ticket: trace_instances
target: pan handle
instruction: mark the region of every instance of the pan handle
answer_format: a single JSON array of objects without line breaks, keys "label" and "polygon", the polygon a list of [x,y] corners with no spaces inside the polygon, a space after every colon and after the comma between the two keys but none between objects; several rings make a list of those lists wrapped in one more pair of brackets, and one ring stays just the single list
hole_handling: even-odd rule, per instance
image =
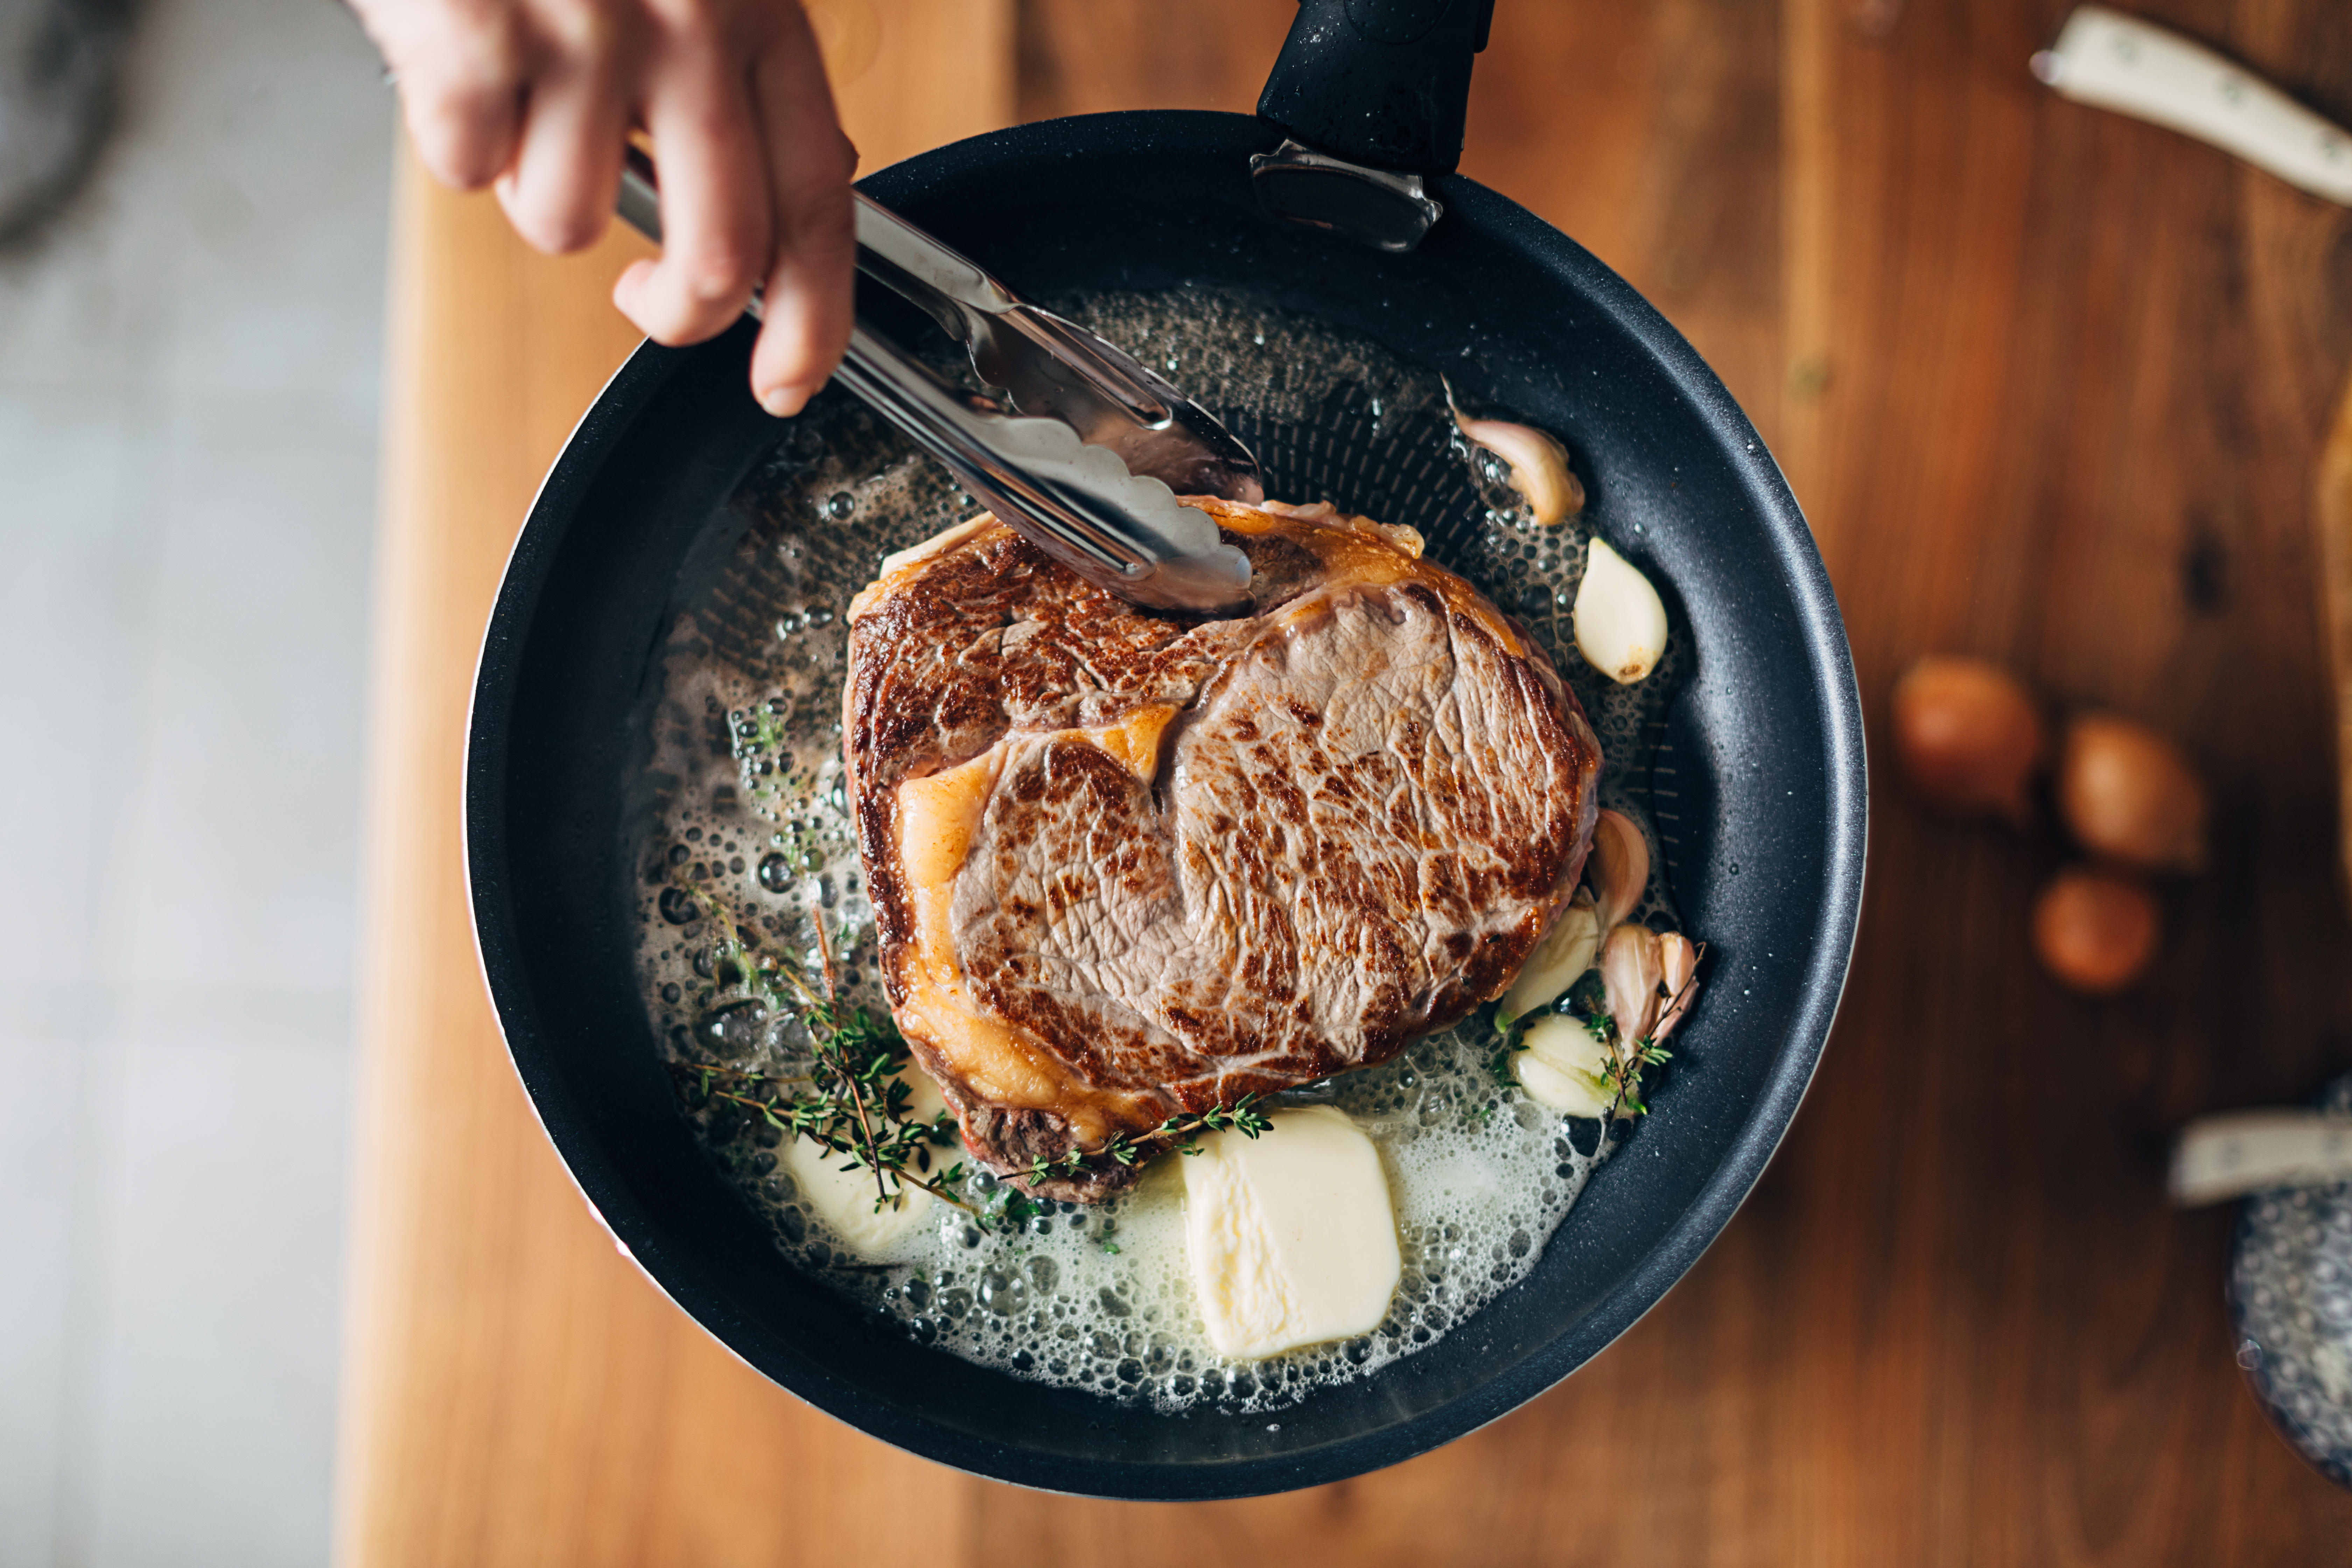
[{"label": "pan handle", "polygon": [[1495,0],[1301,0],[1298,13],[1258,103],[1257,113],[1314,153],[1402,174],[1442,174],[1453,172],[1460,162],[1473,58],[1486,44]]}]

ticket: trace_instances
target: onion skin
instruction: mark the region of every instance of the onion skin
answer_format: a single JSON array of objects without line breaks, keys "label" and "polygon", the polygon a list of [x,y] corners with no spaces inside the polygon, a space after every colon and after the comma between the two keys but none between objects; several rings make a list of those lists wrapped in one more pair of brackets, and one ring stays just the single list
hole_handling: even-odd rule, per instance
[{"label": "onion skin", "polygon": [[2030,926],[2036,956],[2051,976],[2071,989],[2090,995],[2108,995],[2127,988],[2142,976],[2158,951],[2161,917],[2154,895],[2136,879],[2113,871],[2077,866],[2061,869],[2036,899]]},{"label": "onion skin", "polygon": [[2023,686],[2003,668],[1986,660],[1958,656],[1928,656],[1918,660],[1898,679],[1893,694],[1894,740],[1899,767],[1914,792],[1930,805],[1962,816],[1995,815],[2021,826],[2032,818],[2032,782],[2048,745],[2040,710]]},{"label": "onion skin", "polygon": [[2056,786],[2057,809],[2067,828],[2083,848],[2095,856],[2153,872],[2196,872],[2205,866],[2208,804],[2203,784],[2178,745],[2147,726],[2111,713],[2085,712],[2070,722],[2062,750]]}]

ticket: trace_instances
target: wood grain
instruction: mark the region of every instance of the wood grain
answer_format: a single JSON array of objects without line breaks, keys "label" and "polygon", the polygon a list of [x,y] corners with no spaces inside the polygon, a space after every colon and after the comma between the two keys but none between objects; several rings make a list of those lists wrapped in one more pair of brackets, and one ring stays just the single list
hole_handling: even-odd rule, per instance
[{"label": "wood grain", "polygon": [[[558,262],[525,251],[487,198],[451,195],[404,158],[397,184],[368,852],[369,902],[352,1274],[335,1553],[344,1565],[764,1563],[864,1552],[955,1564],[971,1484],[843,1429],[746,1370],[648,1286],[593,1220],[541,1134],[507,1061],[474,960],[459,841],[460,765],[475,652],[509,546],[538,480],[598,388],[638,340],[607,299],[613,279],[643,248],[618,232],[589,254]],[[879,37],[838,98],[868,163],[1008,121],[1013,110],[1011,7],[971,0],[859,0]]]},{"label": "wood grain", "polygon": [[[366,1131],[340,1550],[344,1563],[803,1563],[847,1556],[980,1563],[1428,1563],[2292,1564],[2352,1562],[2352,1509],[2268,1433],[2232,1367],[2220,1291],[2228,1217],[2163,1206],[2165,1137],[2191,1112],[2296,1095],[2352,1062],[2352,935],[2340,879],[2328,634],[2312,479],[2352,351],[2352,217],[2168,133],[2051,99],[2022,68],[2064,6],[2050,0],[1664,0],[1643,6],[1505,0],[1476,80],[1466,170],[1560,225],[1645,290],[1722,371],[1790,471],[1838,584],[1874,725],[1895,674],[1921,651],[1958,648],[2006,658],[2061,703],[2122,706],[2179,734],[2213,777],[2220,810],[2215,871],[2168,893],[2169,963],[2134,996],[2093,1005],[2053,989],[2024,952],[2021,912],[2063,852],[2053,837],[1952,827],[1913,808],[1876,753],[1870,896],[1846,1005],[1807,1108],[1757,1194],[1693,1274],[1621,1342],[1543,1400],[1440,1453],[1339,1487],[1241,1503],[1156,1508],[1053,1499],[948,1475],[817,1418],[727,1359],[614,1256],[549,1153],[503,1061],[472,963],[456,846],[457,759],[474,640],[531,484],[628,338],[601,299],[618,253],[553,264],[521,255],[488,210],[404,179],[384,545]],[[1269,0],[1027,0],[1014,12],[933,0],[930,65],[877,51],[841,97],[869,163],[955,129],[916,117],[977,79],[944,29],[981,16],[1005,66],[965,112],[1034,115],[1143,105],[1248,109],[1290,10]],[[2337,119],[2352,118],[2352,37],[2332,0],[2166,0],[2139,8],[2245,59]],[[2327,493],[2352,510],[2352,458]]]},{"label": "wood grain", "polygon": [[2339,846],[2348,889],[2352,889],[2352,381],[2347,382],[2315,481],[2314,507],[2322,546],[2321,601],[2326,620],[2336,708],[2336,751],[2339,785]]}]

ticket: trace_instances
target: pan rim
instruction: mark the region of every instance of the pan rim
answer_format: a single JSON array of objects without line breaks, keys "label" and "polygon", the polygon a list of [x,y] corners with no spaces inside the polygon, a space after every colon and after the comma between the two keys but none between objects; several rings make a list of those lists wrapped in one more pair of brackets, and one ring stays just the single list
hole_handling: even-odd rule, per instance
[{"label": "pan rim", "polygon": [[[723,1285],[672,1247],[586,1122],[533,1001],[526,942],[501,888],[506,875],[508,724],[534,611],[572,522],[630,429],[695,351],[643,343],[602,388],[541,483],[507,563],[479,654],[467,720],[461,820],[476,952],[509,1057],[537,1118],[591,1211],[653,1286],[746,1365],[845,1424],[940,1464],[1038,1490],[1133,1500],[1204,1500],[1264,1495],[1348,1479],[1426,1452],[1486,1426],[1557,1384],[1626,1332],[1687,1273],[1737,1213],[1787,1134],[1817,1068],[1843,994],[1861,911],[1867,846],[1867,769],[1858,682],[1828,575],[1786,477],[1727,389],[1672,325],[1616,274],[1530,212],[1461,175],[1433,182],[1453,221],[1473,223],[1531,251],[1604,304],[1709,427],[1733,437],[1723,451],[1748,494],[1785,580],[1810,660],[1806,673],[1828,742],[1822,771],[1828,805],[1818,941],[1793,989],[1800,1000],[1764,1084],[1692,1201],[1615,1288],[1542,1347],[1447,1403],[1368,1432],[1290,1455],[1180,1463],[1069,1458],[987,1440],[875,1399],[742,1312]],[[1112,157],[1143,145],[1177,155],[1219,155],[1273,145],[1279,134],[1248,115],[1142,110],[1037,122],[948,145],[868,176],[859,187],[893,204],[926,187],[976,177],[1005,159]]]}]

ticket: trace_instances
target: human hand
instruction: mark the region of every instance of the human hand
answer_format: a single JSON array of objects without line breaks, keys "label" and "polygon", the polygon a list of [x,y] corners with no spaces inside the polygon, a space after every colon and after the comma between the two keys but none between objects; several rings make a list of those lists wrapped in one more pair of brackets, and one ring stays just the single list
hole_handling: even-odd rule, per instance
[{"label": "human hand", "polygon": [[611,218],[626,134],[640,128],[651,137],[660,169],[664,256],[630,266],[614,288],[615,305],[653,339],[672,345],[700,342],[727,328],[764,285],[764,323],[751,358],[751,388],[765,409],[780,418],[797,413],[837,365],[850,332],[856,227],[849,184],[856,155],[837,123],[816,42],[797,0],[351,0],[400,85],[408,126],[424,163],[439,180],[465,190],[492,185],[510,222],[530,245],[554,254],[593,244]]}]

